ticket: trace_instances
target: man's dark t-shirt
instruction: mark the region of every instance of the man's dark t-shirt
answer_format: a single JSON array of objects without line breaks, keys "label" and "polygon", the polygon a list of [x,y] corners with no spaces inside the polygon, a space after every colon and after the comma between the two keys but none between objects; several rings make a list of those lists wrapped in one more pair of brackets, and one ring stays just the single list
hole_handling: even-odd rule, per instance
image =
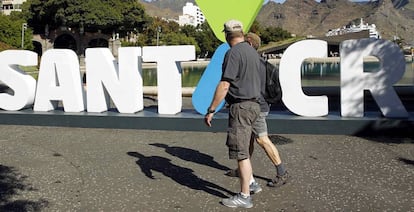
[{"label": "man's dark t-shirt", "polygon": [[255,99],[258,101],[261,95],[261,89],[260,68],[261,64],[260,61],[259,56],[255,49],[246,42],[241,42],[232,47],[226,54],[223,62],[222,71],[222,81],[228,81],[230,84],[229,90],[225,99],[230,104],[234,103],[238,101]]}]

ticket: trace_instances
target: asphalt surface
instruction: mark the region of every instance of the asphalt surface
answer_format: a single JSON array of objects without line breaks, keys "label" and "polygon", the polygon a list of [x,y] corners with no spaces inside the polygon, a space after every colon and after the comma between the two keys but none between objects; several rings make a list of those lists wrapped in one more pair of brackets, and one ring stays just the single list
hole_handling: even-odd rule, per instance
[{"label": "asphalt surface", "polygon": [[[203,132],[78,128],[0,125],[0,211],[163,211],[245,211],[241,209],[230,209],[220,204],[221,198],[228,197],[239,191],[239,182],[237,178],[225,176],[225,171],[236,167],[236,162],[228,159],[225,143],[226,136],[224,132]],[[252,160],[254,173],[258,182],[262,185],[263,191],[253,196],[254,206],[250,211],[414,211],[414,136],[406,137],[361,137],[337,135],[314,135],[287,134],[283,135],[271,135],[291,176],[291,182],[277,189],[266,187],[267,180],[275,175],[275,169],[262,149],[257,144]],[[146,106],[155,106],[157,102],[148,97],[145,101]],[[183,108],[191,108],[191,101],[183,101]]]},{"label": "asphalt surface", "polygon": [[[70,128],[1,125],[0,130],[0,211],[236,211],[240,209],[229,209],[219,203],[221,198],[231,195],[239,190],[238,178],[224,176],[225,170],[235,167],[235,161],[227,159],[227,150],[224,144],[226,133],[135,130]],[[266,180],[274,175],[275,171],[262,149],[257,146],[252,161],[257,181],[263,186],[263,191],[253,196],[255,211],[414,211],[414,140],[409,138],[362,138],[350,136],[312,135],[272,135],[272,140],[276,143],[285,164],[292,176],[290,183],[277,189],[266,187]]]}]

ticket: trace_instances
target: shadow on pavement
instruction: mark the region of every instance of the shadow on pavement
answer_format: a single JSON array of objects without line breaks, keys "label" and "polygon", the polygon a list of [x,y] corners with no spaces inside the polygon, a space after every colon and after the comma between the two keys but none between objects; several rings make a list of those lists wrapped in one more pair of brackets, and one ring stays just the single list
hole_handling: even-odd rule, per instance
[{"label": "shadow on pavement", "polygon": [[357,136],[368,140],[369,140],[381,143],[390,144],[414,144],[414,139],[409,137],[401,136],[384,136],[378,135],[380,136]]},{"label": "shadow on pavement", "polygon": [[226,171],[230,169],[226,166],[224,166],[215,161],[213,157],[204,153],[201,153],[200,151],[187,148],[183,147],[169,146],[165,144],[157,143],[151,143],[153,144],[148,144],[150,145],[162,148],[164,148],[167,153],[171,155],[179,158],[186,161],[192,162],[211,167],[221,170]]},{"label": "shadow on pavement", "polygon": [[[360,131],[355,133],[354,135],[360,137],[370,137],[377,138],[381,136],[397,138],[411,138],[411,143],[414,143],[412,139],[414,138],[414,134],[411,129],[414,129],[414,123],[409,120],[393,120],[390,119],[386,120],[377,120],[363,127]],[[379,140],[380,143],[384,141]],[[372,140],[376,141],[373,138]]]},{"label": "shadow on pavement", "polygon": [[[158,143],[154,143],[152,144],[148,144],[150,145],[162,148],[164,148],[167,153],[171,155],[179,158],[183,160],[196,163],[214,168],[225,171],[227,172],[223,173],[227,176],[232,177],[238,177],[238,175],[233,174],[234,170],[230,170],[230,168],[226,166],[224,166],[215,161],[213,157],[204,153],[199,152],[199,151],[183,147],[176,147],[174,146],[172,147],[165,144]],[[266,181],[270,181],[271,179],[264,177],[256,175],[253,176],[255,177]]]},{"label": "shadow on pavement", "polygon": [[414,166],[414,160],[407,159],[405,158],[400,157],[399,156],[398,161],[405,163],[405,164]]},{"label": "shadow on pavement", "polygon": [[13,197],[18,195],[20,191],[29,190],[35,190],[30,185],[26,185],[24,182],[27,177],[26,176],[22,176],[12,167],[0,165],[0,211],[40,211],[44,208],[47,207],[48,203],[46,200],[40,199],[39,201],[21,200],[13,200]]},{"label": "shadow on pavement", "polygon": [[288,144],[293,142],[293,140],[279,135],[269,135],[269,139],[276,145],[283,145]]},{"label": "shadow on pavement", "polygon": [[183,167],[178,166],[172,163],[171,164],[171,160],[163,157],[155,156],[145,156],[137,152],[128,152],[127,155],[137,158],[136,164],[140,167],[141,171],[150,179],[156,179],[153,175],[153,171],[161,173],[165,176],[170,178],[179,184],[195,190],[199,190],[204,191],[210,194],[223,198],[227,197],[223,192],[227,193],[229,195],[234,195],[234,193],[228,190],[208,181],[202,179],[195,175],[193,170]]},{"label": "shadow on pavement", "polygon": [[[407,136],[402,135],[400,136],[387,136],[380,135],[376,136],[360,136],[360,137],[370,141],[382,143],[387,144],[392,144],[396,145],[403,144],[414,144],[414,139],[413,135]],[[414,166],[414,160],[402,157],[400,157],[396,158],[396,160],[402,163],[409,165]]]}]

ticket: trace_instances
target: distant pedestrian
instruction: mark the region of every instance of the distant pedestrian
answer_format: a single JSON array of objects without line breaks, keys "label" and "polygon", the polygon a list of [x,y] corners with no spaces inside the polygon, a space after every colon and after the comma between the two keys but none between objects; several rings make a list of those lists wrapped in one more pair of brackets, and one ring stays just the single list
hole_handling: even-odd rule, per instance
[{"label": "distant pedestrian", "polygon": [[241,22],[236,20],[230,20],[224,24],[224,30],[226,40],[231,47],[226,54],[222,66],[222,75],[221,80],[218,84],[212,101],[205,117],[205,123],[210,127],[215,110],[224,98],[229,105],[229,113],[227,139],[226,144],[229,150],[229,158],[237,160],[238,169],[240,170],[240,177],[241,192],[232,197],[222,200],[221,203],[228,207],[235,207],[250,208],[254,206],[250,194],[249,184],[252,173],[252,169],[249,152],[251,134],[253,129],[252,126],[260,114],[260,106],[258,102],[260,97],[260,87],[261,83],[259,74],[260,62],[259,56],[255,50],[244,39],[243,27]]}]

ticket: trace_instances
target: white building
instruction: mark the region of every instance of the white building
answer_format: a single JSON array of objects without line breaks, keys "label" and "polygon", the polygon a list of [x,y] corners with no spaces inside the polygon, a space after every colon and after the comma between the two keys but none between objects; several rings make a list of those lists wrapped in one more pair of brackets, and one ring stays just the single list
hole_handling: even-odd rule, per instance
[{"label": "white building", "polygon": [[1,13],[7,15],[11,15],[9,14],[13,11],[22,11],[21,8],[22,4],[27,0],[1,0]]},{"label": "white building", "polygon": [[178,22],[180,26],[189,25],[195,26],[195,27],[200,24],[204,23],[205,19],[205,18],[199,7],[193,4],[194,3],[189,3],[187,2],[185,6],[183,8],[183,15],[179,16],[179,20]]},{"label": "white building", "polygon": [[378,32],[375,24],[371,24],[365,23],[364,22],[362,18],[360,20],[360,24],[358,25],[344,26],[344,27],[331,30],[330,29],[328,33],[326,33],[326,36],[332,36],[341,35],[349,33],[359,32],[364,30],[368,30],[371,38],[375,38],[380,39],[381,37],[380,33]]}]

